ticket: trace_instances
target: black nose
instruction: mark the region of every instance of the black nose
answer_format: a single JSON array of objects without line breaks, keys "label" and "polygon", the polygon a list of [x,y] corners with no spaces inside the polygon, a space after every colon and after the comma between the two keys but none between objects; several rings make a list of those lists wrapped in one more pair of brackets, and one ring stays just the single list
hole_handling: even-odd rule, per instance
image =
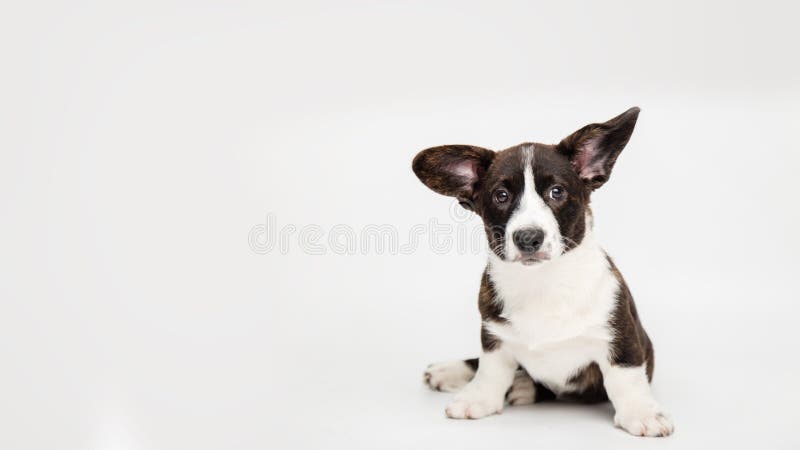
[{"label": "black nose", "polygon": [[520,251],[528,253],[532,253],[538,250],[542,245],[544,238],[544,232],[539,228],[525,228],[517,230],[513,234],[513,241]]}]

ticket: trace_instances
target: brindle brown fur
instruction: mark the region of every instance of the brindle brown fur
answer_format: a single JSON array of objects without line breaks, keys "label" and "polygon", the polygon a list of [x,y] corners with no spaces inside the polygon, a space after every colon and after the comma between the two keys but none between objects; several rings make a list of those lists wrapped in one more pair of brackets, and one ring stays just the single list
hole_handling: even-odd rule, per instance
[{"label": "brindle brown fur", "polygon": [[615,333],[611,345],[611,359],[614,364],[624,366],[640,366],[646,362],[646,371],[648,380],[652,380],[654,365],[654,353],[653,346],[639,319],[632,295],[620,272],[615,265],[611,258],[607,256],[610,267],[613,273],[618,280],[620,288],[617,294],[617,304],[610,321],[610,328]]},{"label": "brindle brown fur", "polygon": [[[413,170],[426,186],[441,194],[456,197],[464,208],[472,210],[481,217],[491,250],[500,258],[505,258],[505,231],[507,222],[519,203],[519,196],[512,196],[509,202],[500,205],[492,201],[492,193],[502,186],[511,193],[523,192],[524,175],[520,168],[520,161],[526,149],[536,148],[536,161],[534,168],[535,189],[549,204],[557,221],[567,249],[571,249],[582,240],[585,232],[585,219],[593,186],[580,178],[568,156],[564,154],[563,144],[555,145],[536,143],[524,143],[498,152],[473,146],[457,145],[434,147],[419,153],[412,163]],[[560,184],[567,192],[566,200],[562,202],[552,201],[543,193],[555,184]],[[459,171],[448,170],[457,165],[470,168],[475,174],[472,178],[464,178]]]},{"label": "brindle brown fur", "polygon": [[[611,258],[607,256],[610,269],[619,282],[619,290],[617,294],[617,303],[609,321],[609,327],[614,337],[611,343],[611,360],[614,364],[624,366],[640,366],[645,363],[648,380],[652,380],[654,365],[654,353],[652,344],[639,319],[632,295],[624,279]],[[604,387],[602,374],[597,363],[594,362],[579,370],[568,380],[567,385],[573,389],[559,398],[586,403],[595,403],[609,400]],[[484,271],[481,284],[478,304],[483,324],[488,321],[503,322],[507,320],[501,316],[503,307],[502,302],[497,296],[488,273]],[[486,330],[482,324],[481,339],[484,351],[492,351],[502,342]],[[554,399],[555,394],[537,381],[534,373],[532,377],[536,386],[536,402]],[[464,362],[476,372],[479,364],[479,359],[469,359]]]},{"label": "brindle brown fur", "polygon": [[[512,194],[523,192],[524,176],[519,166],[524,151],[535,148],[534,179],[535,189],[553,211],[568,252],[580,243],[586,231],[584,217],[592,217],[589,205],[591,192],[606,182],[618,157],[631,135],[639,113],[639,108],[632,108],[607,122],[587,125],[555,145],[525,143],[497,152],[474,146],[454,145],[430,148],[418,154],[412,165],[414,171],[423,183],[436,192],[457,198],[465,208],[475,211],[483,221],[491,250],[501,258],[505,257],[505,226],[520,200]],[[652,378],[654,358],[652,345],[639,320],[631,293],[612,260],[608,258],[609,268],[620,283],[615,305],[608,324],[613,336],[610,348],[610,359],[613,364],[623,366],[639,366],[645,363],[648,379]],[[593,362],[573,374],[566,383],[571,390],[561,397],[584,402],[604,401],[608,399],[599,365]],[[487,269],[483,274],[479,295],[478,304],[483,324],[491,322],[507,322],[502,316],[503,304],[495,290]],[[482,325],[481,341],[484,352],[493,351],[502,342]],[[569,193],[564,201],[553,201],[544,192],[557,183]],[[534,372],[533,379],[537,389],[536,402],[554,398],[554,393],[536,381]],[[492,200],[492,193],[499,188],[507,189],[512,200],[499,205]],[[477,370],[478,358],[464,361],[473,370]],[[595,154],[587,150],[592,145],[602,147],[603,151]]]},{"label": "brindle brown fur", "polygon": [[479,291],[478,306],[482,320],[481,333],[481,342],[484,351],[493,351],[501,341],[486,329],[485,323],[490,321],[495,322],[506,322],[505,318],[501,317],[503,306],[502,302],[497,296],[487,269],[483,274]]},{"label": "brindle brown fur", "polygon": [[565,394],[563,398],[577,401],[585,403],[592,403],[603,402],[608,400],[607,394],[604,387],[602,374],[598,365],[595,361],[583,368],[576,373],[566,383],[574,389],[574,390]]}]

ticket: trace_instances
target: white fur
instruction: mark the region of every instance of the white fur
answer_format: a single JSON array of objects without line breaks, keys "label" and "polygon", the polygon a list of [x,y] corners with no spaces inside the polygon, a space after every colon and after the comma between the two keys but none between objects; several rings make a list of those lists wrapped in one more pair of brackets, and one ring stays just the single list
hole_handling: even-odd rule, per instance
[{"label": "white fur", "polygon": [[431,364],[426,370],[424,374],[425,382],[431,389],[448,392],[456,392],[463,388],[475,375],[475,371],[462,360],[454,360]]},{"label": "white fur", "polygon": [[674,426],[672,421],[664,412],[652,396],[644,366],[636,367],[627,367],[613,366],[607,363],[600,364],[603,374],[606,391],[616,411],[613,423],[632,434],[642,436],[666,436],[674,432]]},{"label": "white fur", "polygon": [[522,164],[524,168],[524,188],[519,203],[506,224],[505,239],[506,260],[512,261],[521,256],[519,251],[513,243],[513,233],[519,229],[531,227],[540,227],[544,232],[544,241],[540,249],[551,258],[561,254],[563,250],[563,245],[558,223],[550,209],[536,191],[533,173],[534,146],[530,145],[522,151]]},{"label": "white fur", "polygon": [[464,419],[476,419],[501,412],[504,403],[505,395],[512,383],[518,365],[512,354],[501,347],[490,352],[485,352],[480,356],[479,369],[470,383],[456,395],[453,401],[446,409],[446,415],[451,418]]},{"label": "white fur", "polygon": [[[429,365],[424,374],[425,383],[433,390],[448,392],[457,392],[467,385],[475,375],[475,371],[462,360],[450,360]],[[535,401],[536,389],[532,379],[525,371],[517,370],[511,386],[506,395],[507,400],[510,405],[523,405],[530,404]]]},{"label": "white fur", "polygon": [[[458,395],[446,411],[450,418],[477,418],[500,411],[502,407],[502,394],[512,383],[517,361],[536,379],[558,395],[575,389],[567,383],[571,376],[595,361],[601,370],[608,395],[616,410],[615,423],[630,433],[645,436],[664,436],[673,432],[674,426],[652,397],[644,366],[626,368],[610,364],[610,346],[613,336],[608,320],[616,305],[619,282],[610,269],[606,255],[595,240],[589,227],[580,245],[553,260],[529,266],[504,260],[490,253],[488,270],[495,289],[502,300],[504,322],[484,322],[487,329],[502,341],[498,348],[482,355],[476,376]],[[586,215],[587,226],[591,218]]]},{"label": "white fur", "polygon": [[[644,365],[637,367],[612,366],[610,356],[613,333],[608,322],[617,304],[617,297],[620,287],[605,253],[596,242],[591,227],[591,216],[585,215],[586,231],[580,244],[562,255],[564,249],[558,223],[551,210],[536,191],[533,170],[534,146],[523,149],[524,187],[517,209],[512,213],[506,227],[506,256],[502,259],[490,252],[488,272],[502,306],[501,317],[506,321],[486,321],[483,326],[501,341],[494,349],[481,355],[478,370],[473,379],[458,393],[445,412],[451,418],[479,418],[501,411],[505,393],[515,380],[517,364],[522,365],[531,376],[558,395],[576,390],[568,381],[588,364],[597,363],[602,373],[606,392],[616,410],[615,424],[632,434],[644,436],[664,436],[672,433],[674,425],[652,397]],[[551,259],[530,265],[520,263],[520,252],[513,243],[513,232],[526,227],[540,227],[545,235],[541,249]],[[519,384],[514,398],[508,397],[511,403],[534,401],[535,387],[531,380],[529,387]]]},{"label": "white fur", "polygon": [[503,303],[502,317],[508,320],[504,323],[486,322],[489,331],[499,337],[527,371],[557,394],[568,390],[567,379],[579,369],[598,359],[607,359],[609,344],[613,336],[608,327],[608,319],[616,304],[616,294],[620,285],[609,268],[605,253],[595,242],[592,233],[588,231],[580,245],[554,260],[528,266],[518,263],[504,261],[490,254],[489,273],[495,288]]}]

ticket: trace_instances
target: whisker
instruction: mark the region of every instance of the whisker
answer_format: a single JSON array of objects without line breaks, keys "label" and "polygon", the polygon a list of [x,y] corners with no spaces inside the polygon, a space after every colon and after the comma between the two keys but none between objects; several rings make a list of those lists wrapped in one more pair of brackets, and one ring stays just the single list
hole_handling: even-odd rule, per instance
[{"label": "whisker", "polygon": [[568,237],[564,236],[561,237],[561,238],[563,242],[568,249],[571,249],[576,247],[580,244],[574,240]]}]

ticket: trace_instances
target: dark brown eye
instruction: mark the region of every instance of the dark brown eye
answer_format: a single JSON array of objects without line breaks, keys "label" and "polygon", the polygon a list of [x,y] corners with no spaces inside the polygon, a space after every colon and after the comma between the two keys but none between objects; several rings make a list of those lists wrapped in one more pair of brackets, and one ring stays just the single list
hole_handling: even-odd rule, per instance
[{"label": "dark brown eye", "polygon": [[497,189],[494,193],[494,201],[500,204],[504,203],[508,201],[509,196],[508,192],[504,189]]},{"label": "dark brown eye", "polygon": [[549,193],[550,198],[554,200],[561,200],[566,196],[566,192],[564,188],[561,186],[558,185],[551,187]]}]

